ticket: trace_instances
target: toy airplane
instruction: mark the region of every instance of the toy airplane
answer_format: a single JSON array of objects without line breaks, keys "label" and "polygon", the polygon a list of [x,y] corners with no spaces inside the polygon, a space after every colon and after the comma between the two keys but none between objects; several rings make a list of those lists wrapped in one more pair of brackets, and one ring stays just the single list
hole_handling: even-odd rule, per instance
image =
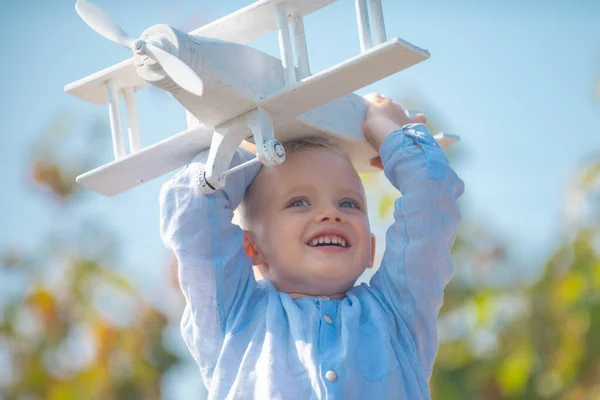
[{"label": "toy airplane", "polygon": [[[377,155],[375,151],[363,138],[362,127],[366,108],[364,99],[352,92],[428,58],[429,53],[398,38],[386,40],[381,0],[370,0],[374,39],[373,43],[366,0],[355,0],[361,51],[359,55],[318,73],[311,75],[304,31],[303,17],[337,0],[261,0],[187,34],[166,25],[156,25],[146,30],[138,40],[130,38],[106,12],[86,0],[77,0],[76,10],[83,20],[101,35],[132,50],[133,58],[67,85],[65,91],[84,100],[98,104],[108,104],[115,160],[77,177],[77,182],[83,186],[105,195],[115,195],[189,163],[200,151],[210,148],[205,173],[199,184],[206,194],[223,187],[227,175],[245,166],[228,169],[235,151],[244,139],[257,144],[257,158],[249,163],[258,162],[268,165],[282,163],[286,156],[280,141],[321,134],[330,136],[346,151],[359,171],[370,171],[369,160]],[[134,93],[151,84],[166,90],[187,110],[188,129],[148,147],[141,148]],[[278,30],[281,60],[244,45],[274,30]],[[120,96],[125,99],[130,153],[126,154],[120,109]],[[435,136],[442,146],[455,141],[456,136],[440,134]],[[297,66],[295,65],[290,32],[290,24],[293,32]]]}]

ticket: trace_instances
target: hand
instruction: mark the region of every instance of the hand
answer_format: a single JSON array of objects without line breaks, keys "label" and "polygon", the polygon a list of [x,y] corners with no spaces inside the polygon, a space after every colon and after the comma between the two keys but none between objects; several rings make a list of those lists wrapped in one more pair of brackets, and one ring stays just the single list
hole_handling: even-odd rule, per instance
[{"label": "hand", "polygon": [[[412,117],[408,117],[403,108],[388,97],[376,93],[372,93],[364,96],[368,103],[365,121],[363,125],[363,133],[367,141],[378,151],[385,138],[391,133],[402,128],[404,125],[412,123],[425,123],[427,118],[422,114],[418,114]],[[371,165],[379,168],[383,167],[381,160],[377,157],[371,161]]]}]

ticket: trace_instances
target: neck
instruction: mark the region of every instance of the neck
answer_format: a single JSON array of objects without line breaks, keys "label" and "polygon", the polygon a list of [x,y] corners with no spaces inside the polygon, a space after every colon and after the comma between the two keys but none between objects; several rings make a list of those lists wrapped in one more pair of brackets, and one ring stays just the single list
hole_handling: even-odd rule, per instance
[{"label": "neck", "polygon": [[346,293],[340,293],[324,295],[325,294],[317,295],[311,294],[307,294],[292,292],[286,292],[287,294],[291,296],[291,298],[295,300],[296,299],[304,297],[323,297],[329,299],[342,299],[346,297]]}]

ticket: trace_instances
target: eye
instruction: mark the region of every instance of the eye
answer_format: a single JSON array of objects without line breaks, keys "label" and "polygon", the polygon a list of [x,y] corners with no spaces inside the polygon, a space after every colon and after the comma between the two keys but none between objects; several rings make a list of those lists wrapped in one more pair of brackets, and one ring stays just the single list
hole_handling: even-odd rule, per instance
[{"label": "eye", "polygon": [[339,207],[344,208],[350,208],[361,209],[361,207],[357,201],[350,199],[345,199],[341,201],[340,200]]},{"label": "eye", "polygon": [[310,206],[310,204],[307,199],[303,198],[294,198],[296,199],[292,199],[288,204],[288,207],[301,207]]}]

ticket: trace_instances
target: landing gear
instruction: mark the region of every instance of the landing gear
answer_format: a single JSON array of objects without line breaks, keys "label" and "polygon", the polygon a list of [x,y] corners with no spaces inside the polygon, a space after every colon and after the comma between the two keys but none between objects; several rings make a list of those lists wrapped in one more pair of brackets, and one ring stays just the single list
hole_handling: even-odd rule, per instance
[{"label": "landing gear", "polygon": [[[230,174],[255,163],[260,162],[264,165],[271,166],[283,163],[286,158],[286,152],[282,144],[273,137],[273,123],[271,117],[261,107],[250,113],[221,126],[215,128],[205,170],[199,171],[197,178],[197,185],[203,193],[210,194],[224,187],[226,177]],[[254,138],[257,150],[257,157],[240,165],[227,169],[231,163],[235,152],[243,140],[251,134]]]}]

